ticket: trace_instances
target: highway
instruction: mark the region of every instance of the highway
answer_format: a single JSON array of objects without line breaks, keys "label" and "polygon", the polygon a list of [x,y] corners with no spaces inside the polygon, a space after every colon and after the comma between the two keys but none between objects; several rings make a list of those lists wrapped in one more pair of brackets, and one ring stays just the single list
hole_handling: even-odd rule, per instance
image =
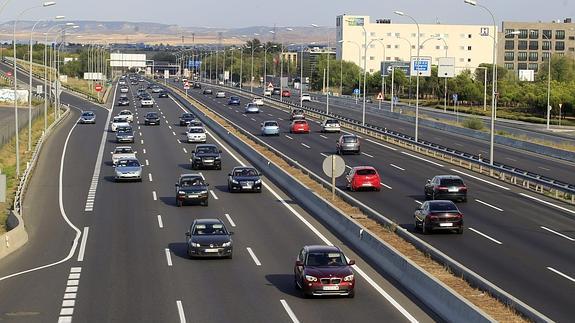
[{"label": "highway", "polygon": [[[575,315],[574,309],[570,306],[575,287],[575,255],[571,251],[575,238],[575,212],[573,208],[489,178],[470,173],[466,170],[363,137],[361,155],[343,156],[349,166],[370,165],[379,170],[384,186],[381,192],[355,192],[350,194],[408,230],[414,231],[413,212],[423,200],[423,187],[427,179],[440,174],[456,174],[462,176],[469,189],[469,202],[457,204],[465,215],[466,230],[463,235],[439,234],[424,236],[416,232],[419,237],[523,301],[557,321],[567,321]],[[188,94],[314,172],[322,176],[321,164],[324,157],[335,152],[335,142],[339,134],[319,134],[319,125],[311,121],[312,133],[300,135],[289,133],[289,114],[266,105],[259,114],[243,114],[243,104],[251,101],[244,94],[241,106],[227,106],[227,99],[217,99],[211,95],[203,95],[200,90],[190,89]],[[260,137],[260,124],[266,120],[279,121],[282,132],[279,137]],[[345,184],[343,175],[336,183],[342,190]]]},{"label": "highway", "polygon": [[[154,109],[136,108],[133,101],[129,109],[136,113],[134,150],[144,166],[143,182],[114,183],[109,153],[115,147],[114,134],[106,130],[107,120],[121,109],[115,106],[112,112],[63,92],[61,101],[72,106],[72,114],[49,141],[25,199],[25,214],[32,241],[0,263],[0,295],[3,310],[0,319],[27,322],[66,321],[119,322],[266,322],[270,321],[287,322],[381,321],[382,316],[391,321],[437,321],[438,317],[377,272],[274,185],[264,178],[265,187],[261,194],[229,194],[226,187],[226,174],[234,166],[247,162],[218,138],[210,135],[207,141],[223,148],[223,171],[202,171],[211,188],[210,205],[206,207],[197,206],[175,207],[174,184],[179,174],[192,172],[188,162],[193,145],[183,143],[185,128],[178,126],[178,117],[184,110],[171,99],[157,99]],[[302,245],[326,243],[342,246],[348,257],[357,260],[357,293],[355,298],[304,299],[293,287],[293,263]],[[185,255],[185,233],[195,218],[220,217],[234,233],[234,258],[230,260],[190,260]],[[74,125],[80,113],[76,108],[94,110],[98,116],[96,125]],[[143,114],[151,110],[160,112],[162,126],[143,126]],[[60,185],[60,164],[61,160],[63,165]],[[21,273],[32,268],[37,270]]]}]

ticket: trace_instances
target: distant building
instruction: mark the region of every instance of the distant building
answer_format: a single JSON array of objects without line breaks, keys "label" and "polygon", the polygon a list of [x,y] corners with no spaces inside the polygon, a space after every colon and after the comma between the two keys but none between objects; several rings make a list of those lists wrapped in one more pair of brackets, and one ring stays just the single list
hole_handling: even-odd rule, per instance
[{"label": "distant building", "polygon": [[[498,50],[498,64],[503,66],[519,75],[520,71],[531,70],[536,73],[544,62],[547,61],[550,55],[571,56],[575,60],[575,25],[569,17],[562,21],[544,22],[502,22],[502,31],[499,35]],[[518,32],[518,34],[511,34],[514,32]]]},{"label": "distant building", "polygon": [[[390,19],[378,19],[375,23],[371,23],[369,16],[341,15],[336,17],[336,56],[347,61],[353,62],[363,68],[364,61],[367,57],[366,66],[367,71],[371,73],[380,70],[382,61],[410,61],[410,57],[417,55],[417,26],[413,23],[394,24]],[[483,25],[420,24],[420,56],[427,56],[432,58],[432,64],[436,65],[439,58],[444,57],[455,57],[456,74],[465,69],[474,69],[482,63],[492,63],[493,37],[498,34],[492,30],[493,26]],[[367,43],[371,43],[367,49],[367,55],[364,55],[366,33],[367,35]]]}]

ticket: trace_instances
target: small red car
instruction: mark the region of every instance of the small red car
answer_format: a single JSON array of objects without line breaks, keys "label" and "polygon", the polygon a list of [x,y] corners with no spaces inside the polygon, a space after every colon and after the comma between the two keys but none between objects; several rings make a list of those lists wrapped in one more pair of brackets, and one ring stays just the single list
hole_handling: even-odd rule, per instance
[{"label": "small red car", "polygon": [[307,121],[305,120],[294,120],[291,125],[290,128],[290,133],[309,133],[310,131],[310,127]]},{"label": "small red car", "polygon": [[358,166],[352,168],[346,177],[347,181],[347,188],[352,191],[355,191],[365,189],[371,189],[377,191],[381,191],[381,180],[380,176],[375,168],[370,166]]},{"label": "small red car", "polygon": [[282,93],[282,97],[291,97],[291,92],[288,90],[283,90]]}]

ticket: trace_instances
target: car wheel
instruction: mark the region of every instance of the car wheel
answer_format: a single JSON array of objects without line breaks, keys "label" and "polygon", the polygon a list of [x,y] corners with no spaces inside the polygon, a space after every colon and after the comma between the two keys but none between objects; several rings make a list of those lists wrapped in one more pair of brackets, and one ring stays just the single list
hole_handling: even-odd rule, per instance
[{"label": "car wheel", "polygon": [[221,164],[220,166],[217,167],[217,170],[221,170],[222,168]]},{"label": "car wheel", "polygon": [[431,200],[435,200],[436,196],[435,198],[435,191],[433,191],[431,195]]},{"label": "car wheel", "polygon": [[193,258],[192,254],[189,248],[187,250],[187,255],[189,258]]},{"label": "car wheel", "polygon": [[262,188],[260,188],[255,192],[260,193],[262,192]]},{"label": "car wheel", "polygon": [[352,193],[353,192],[355,191],[355,187],[354,189],[353,184],[351,184],[349,185],[349,189]]},{"label": "car wheel", "polygon": [[207,199],[206,201],[203,202],[203,206],[206,207],[207,207],[209,203]]},{"label": "car wheel", "polygon": [[228,192],[233,193],[233,191],[230,184],[228,182]]},{"label": "car wheel", "polygon": [[463,227],[459,227],[457,230],[457,234],[463,234]]},{"label": "car wheel", "polygon": [[191,169],[193,170],[197,169],[196,165],[193,163],[192,162]]},{"label": "car wheel", "polygon": [[347,297],[350,298],[354,298],[355,296],[355,291],[354,290],[350,292]]},{"label": "car wheel", "polygon": [[380,192],[381,190],[381,188],[375,188],[376,193],[377,192]]},{"label": "car wheel", "polygon": [[429,233],[426,227],[424,219],[422,222],[421,220],[421,230],[422,234],[427,235]]}]

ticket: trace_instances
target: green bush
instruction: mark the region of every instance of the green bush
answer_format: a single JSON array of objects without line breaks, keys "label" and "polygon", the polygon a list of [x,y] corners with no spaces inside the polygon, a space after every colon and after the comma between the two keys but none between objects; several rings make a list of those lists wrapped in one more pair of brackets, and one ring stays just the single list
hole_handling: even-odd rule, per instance
[{"label": "green bush", "polygon": [[466,119],[465,119],[462,124],[464,127],[475,130],[483,130],[484,126],[484,124],[482,120],[480,118],[476,117],[471,117]]}]

